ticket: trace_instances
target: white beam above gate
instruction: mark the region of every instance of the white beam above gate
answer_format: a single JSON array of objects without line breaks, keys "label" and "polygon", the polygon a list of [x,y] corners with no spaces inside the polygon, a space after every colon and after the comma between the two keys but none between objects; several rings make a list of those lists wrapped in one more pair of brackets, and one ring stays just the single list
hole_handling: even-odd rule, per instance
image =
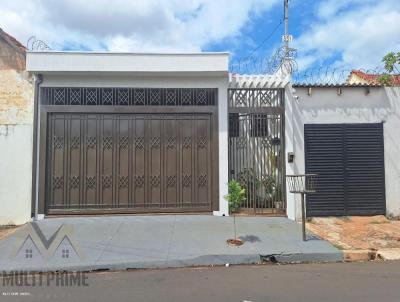
[{"label": "white beam above gate", "polygon": [[248,88],[285,88],[288,83],[289,83],[290,79],[289,77],[283,77],[276,75],[251,74],[245,74],[243,75],[239,74],[235,74],[229,73],[229,88],[235,88],[239,89]]}]

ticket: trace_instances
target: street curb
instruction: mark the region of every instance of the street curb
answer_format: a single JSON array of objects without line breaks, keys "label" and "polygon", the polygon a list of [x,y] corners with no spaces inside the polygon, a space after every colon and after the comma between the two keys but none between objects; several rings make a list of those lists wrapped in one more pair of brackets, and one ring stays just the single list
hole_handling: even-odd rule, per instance
[{"label": "street curb", "polygon": [[[229,264],[232,265],[241,265],[260,264],[268,262],[273,263],[281,263],[285,264],[294,263],[343,262],[343,254],[339,251],[330,253],[305,253],[277,254],[261,255],[257,254],[249,255],[206,255],[189,259],[172,259],[165,261],[144,261],[138,262],[120,261],[104,263],[90,263],[83,265],[73,264],[63,267],[50,265],[39,269],[36,267],[23,267],[23,271],[36,272],[44,272],[71,271],[75,272],[80,271],[84,272],[89,271],[108,270],[112,271],[116,270],[139,269],[178,268],[204,266],[216,266]],[[4,273],[16,271],[21,271],[22,267],[17,267],[10,269],[1,269]]]},{"label": "street curb", "polygon": [[377,260],[400,260],[400,248],[385,248],[387,249],[383,249],[375,250],[374,249],[368,250],[343,250],[343,255],[346,262],[368,261]]},{"label": "street curb", "polygon": [[344,261],[349,262],[366,261],[375,260],[376,258],[376,251],[370,250],[343,250],[343,253]]},{"label": "street curb", "polygon": [[388,248],[386,249],[378,249],[380,250],[376,251],[376,255],[378,259],[387,260],[400,260],[400,248]]}]

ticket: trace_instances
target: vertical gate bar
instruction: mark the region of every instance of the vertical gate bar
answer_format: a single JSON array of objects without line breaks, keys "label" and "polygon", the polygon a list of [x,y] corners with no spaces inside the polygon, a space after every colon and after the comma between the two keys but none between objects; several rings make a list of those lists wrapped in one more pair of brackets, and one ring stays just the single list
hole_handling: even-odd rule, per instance
[{"label": "vertical gate bar", "polygon": [[54,177],[53,177],[55,173],[54,172],[55,152],[54,151],[54,135],[55,131],[54,126],[55,128],[54,121],[54,114],[51,114],[50,117],[50,131],[51,136],[49,140],[51,144],[50,147],[51,153],[51,158],[52,160],[50,164],[50,168],[51,174],[47,177],[48,181],[48,183],[51,183],[50,190],[50,192],[48,192],[48,196],[50,196],[50,200],[47,200],[46,205],[48,204],[53,206],[54,204],[54,183],[53,181]]},{"label": "vertical gate bar", "polygon": [[84,115],[80,114],[79,117],[79,122],[80,126],[79,131],[79,154],[80,160],[79,171],[80,169],[79,176],[79,186],[80,190],[79,195],[79,207],[81,207],[85,200],[84,197],[84,193],[86,192],[85,187],[85,155],[83,147],[82,139],[84,130],[84,126],[85,120]]},{"label": "vertical gate bar", "polygon": [[[255,152],[254,148],[255,140],[255,136],[257,133],[257,127],[256,123],[255,116],[254,114],[251,115],[250,132],[250,143],[248,147],[247,153],[248,159],[248,163],[252,170],[251,171],[252,177],[251,175],[252,203],[254,214],[256,214],[256,199],[257,201],[256,192],[256,173],[254,167],[254,160]],[[252,92],[253,96],[255,95]],[[254,126],[256,127],[251,127]]]},{"label": "vertical gate bar", "polygon": [[63,136],[64,142],[64,153],[63,155],[65,159],[63,164],[64,168],[63,167],[64,177],[64,197],[63,204],[67,207],[69,207],[69,202],[70,198],[69,193],[69,185],[68,187],[69,179],[69,162],[70,164],[69,149],[68,145],[69,137],[69,122],[70,120],[65,117],[68,115],[64,115],[64,129],[63,127],[64,134],[64,138]]},{"label": "vertical gate bar", "polygon": [[104,203],[104,194],[101,181],[102,181],[103,171],[103,154],[101,146],[101,139],[103,135],[103,119],[101,115],[96,115],[97,119],[97,130],[96,147],[96,151],[98,155],[98,166],[97,191],[99,196],[98,201],[99,206],[102,206]]}]

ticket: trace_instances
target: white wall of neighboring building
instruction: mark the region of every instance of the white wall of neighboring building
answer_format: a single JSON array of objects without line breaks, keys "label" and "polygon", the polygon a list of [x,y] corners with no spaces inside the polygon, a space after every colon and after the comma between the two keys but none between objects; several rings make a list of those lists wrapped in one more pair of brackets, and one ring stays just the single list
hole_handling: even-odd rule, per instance
[{"label": "white wall of neighboring building", "polygon": [[31,216],[31,198],[32,164],[32,125],[27,124],[25,125],[0,125],[0,206],[0,225],[18,225],[23,224],[29,220]]},{"label": "white wall of neighboring building", "polygon": [[157,74],[142,76],[114,74],[93,74],[89,75],[79,74],[44,74],[42,87],[115,87],[135,87],[158,88],[218,88],[218,118],[219,140],[219,211],[214,211],[213,213],[220,216],[229,214],[228,208],[228,204],[224,197],[227,193],[228,171],[228,112],[227,99],[228,75],[210,76],[194,76],[191,74],[175,76],[171,75],[167,76]]},{"label": "white wall of neighboring building", "polygon": [[[309,96],[308,88],[299,87],[294,89],[288,84],[285,95],[286,109],[285,123],[286,153],[294,152],[295,156],[294,163],[286,163],[286,174],[301,174],[305,171],[304,148],[304,124],[331,123],[384,123],[384,143],[386,198],[387,215],[394,216],[400,216],[400,161],[398,157],[400,153],[400,87],[373,88],[353,87],[342,87],[340,95],[336,87],[313,87]],[[300,196],[287,192],[287,214],[290,219],[301,219]]]},{"label": "white wall of neighboring building", "polygon": [[[0,67],[0,225],[20,225],[31,219],[32,157],[32,133],[33,111],[33,80],[24,72],[8,68]],[[6,51],[5,45],[0,43],[0,53]],[[12,58],[16,56],[15,52],[11,52]],[[6,59],[0,55],[0,61]]]}]

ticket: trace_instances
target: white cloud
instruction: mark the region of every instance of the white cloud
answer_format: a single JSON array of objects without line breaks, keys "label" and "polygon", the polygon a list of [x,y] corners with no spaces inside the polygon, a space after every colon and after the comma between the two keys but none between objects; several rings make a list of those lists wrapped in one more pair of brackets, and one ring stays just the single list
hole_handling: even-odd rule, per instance
[{"label": "white cloud", "polygon": [[129,0],[30,0],[0,0],[0,26],[24,43],[32,34],[49,43],[52,48],[57,49],[67,46],[74,47],[84,47],[95,50],[104,49],[122,51],[199,51],[209,43],[218,42],[224,39],[239,37],[242,29],[251,22],[252,16],[262,13],[272,8],[280,0]]},{"label": "white cloud", "polygon": [[381,64],[381,59],[387,52],[395,50],[400,51],[400,0],[384,0],[380,1],[364,0],[329,0],[323,2],[317,9],[316,21],[311,24],[309,28],[298,37],[294,45],[299,50],[299,68],[306,68],[315,65],[324,65],[328,62],[335,66],[361,68],[374,68]]}]

